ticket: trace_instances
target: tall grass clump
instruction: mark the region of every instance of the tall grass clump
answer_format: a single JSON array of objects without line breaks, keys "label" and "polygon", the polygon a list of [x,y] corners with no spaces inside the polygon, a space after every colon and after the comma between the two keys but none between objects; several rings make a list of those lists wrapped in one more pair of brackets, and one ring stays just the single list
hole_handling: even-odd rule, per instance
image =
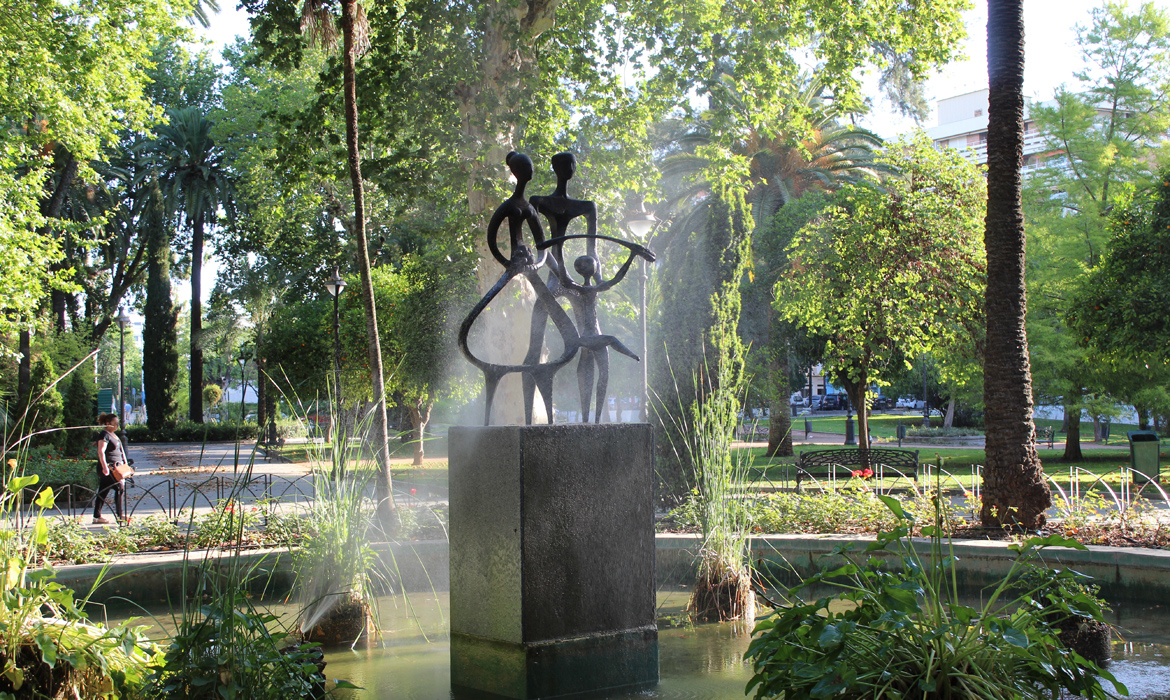
[{"label": "tall grass clump", "polygon": [[732,445],[744,393],[742,374],[734,372],[729,362],[717,361],[713,365],[706,363],[692,377],[695,389],[693,402],[667,414],[674,425],[667,433],[671,448],[679,460],[693,465],[688,509],[696,517],[702,538],[696,582],[688,606],[689,611],[699,622],[754,619],[755,604],[747,542],[751,521],[744,484],[747,479],[751,459],[748,451],[733,452]]},{"label": "tall grass clump", "polygon": [[[369,543],[371,534],[377,531],[375,505],[369,494],[374,476],[373,470],[361,464],[363,445],[350,443],[346,427],[337,421],[330,442],[314,462],[313,473],[315,498],[306,515],[307,527],[316,534],[293,553],[296,578],[294,590],[301,607],[300,630],[307,640],[330,644],[355,643],[365,635],[376,616],[376,602],[373,582],[379,561]],[[366,434],[370,422],[368,417],[354,428],[358,435]]]},{"label": "tall grass clump", "polygon": [[[235,516],[235,507],[217,508],[210,517],[221,519],[210,527],[227,543],[236,543],[225,557],[209,555],[194,561],[189,549],[184,550],[181,598],[170,601],[175,632],[161,661],[155,667],[140,698],[156,700],[285,700],[292,698],[328,698],[325,682],[323,654],[320,649],[300,642],[298,633],[288,628],[282,619],[254,601],[247,591],[266,588],[275,563],[270,559],[250,560],[242,557],[239,543],[243,541],[245,519]],[[240,476],[226,503],[236,503],[252,475],[253,459],[241,467],[238,455],[234,471]],[[341,681],[337,687],[354,687]],[[194,527],[193,514],[187,530]]]}]

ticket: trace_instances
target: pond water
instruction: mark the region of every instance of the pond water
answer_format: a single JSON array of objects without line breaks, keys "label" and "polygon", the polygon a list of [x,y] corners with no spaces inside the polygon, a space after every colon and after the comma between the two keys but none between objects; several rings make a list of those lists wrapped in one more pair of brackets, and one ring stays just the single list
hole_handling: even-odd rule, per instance
[{"label": "pond water", "polygon": [[[363,688],[347,695],[354,700],[450,700],[448,625],[448,593],[438,592],[380,599],[379,616],[383,633],[381,643],[350,649],[334,649],[327,654],[327,677],[343,678]],[[742,657],[751,639],[747,624],[711,624],[692,626],[681,623],[689,589],[680,586],[661,590],[658,595],[659,613],[660,684],[650,691],[606,696],[608,700],[725,700],[745,697],[744,690],[752,672]],[[1114,641],[1111,671],[1130,689],[1130,697],[1146,700],[1170,700],[1170,605],[1114,603],[1108,621],[1120,631],[1124,639]],[[291,607],[276,605],[272,612],[293,617],[296,612]],[[156,640],[167,635],[171,630],[155,628],[146,633]],[[164,627],[169,627],[167,614],[155,616]],[[111,609],[111,620],[124,616]]]},{"label": "pond water", "polygon": [[[449,648],[446,636],[446,593],[411,596],[409,607],[400,599],[383,601],[381,612],[384,629],[388,630],[383,646],[330,652],[326,671],[330,678],[344,678],[364,688],[351,696],[356,700],[451,700],[449,677]],[[612,700],[741,699],[752,672],[742,658],[750,640],[747,625],[713,624],[694,626],[670,626],[681,618],[688,591],[681,587],[659,592],[660,631],[659,636],[661,682],[657,688],[643,692],[606,696]],[[1170,610],[1165,606],[1130,605],[1115,603],[1109,621],[1123,633],[1125,641],[1115,641],[1110,669],[1130,689],[1130,697],[1148,700],[1170,700]]]}]

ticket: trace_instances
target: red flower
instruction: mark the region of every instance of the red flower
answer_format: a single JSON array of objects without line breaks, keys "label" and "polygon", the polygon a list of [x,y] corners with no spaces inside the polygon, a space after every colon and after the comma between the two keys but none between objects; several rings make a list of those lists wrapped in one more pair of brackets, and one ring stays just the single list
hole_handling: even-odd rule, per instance
[{"label": "red flower", "polygon": [[862,475],[865,478],[870,478],[872,477],[874,473],[873,473],[872,469],[868,468],[867,468],[863,470]]},{"label": "red flower", "polygon": [[413,495],[415,495],[417,491],[415,488],[411,488],[410,490],[410,494]]},{"label": "red flower", "polygon": [[852,471],[852,476],[855,478],[859,478],[862,476],[862,472],[859,470],[856,470]]}]

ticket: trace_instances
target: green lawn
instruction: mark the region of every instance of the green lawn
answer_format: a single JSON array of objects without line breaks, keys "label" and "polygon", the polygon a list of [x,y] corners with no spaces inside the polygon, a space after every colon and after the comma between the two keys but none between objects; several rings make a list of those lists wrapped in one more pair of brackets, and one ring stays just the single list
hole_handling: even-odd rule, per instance
[{"label": "green lawn", "polygon": [[[869,416],[869,430],[871,435],[882,438],[896,438],[896,427],[900,422],[908,427],[920,427],[922,419],[921,414],[909,413],[902,415],[879,414]],[[805,420],[809,421],[814,432],[844,435],[846,418],[842,416],[818,416],[814,414],[810,416],[799,416],[792,419],[792,432],[797,435],[803,435]],[[1138,425],[1118,423],[1113,423],[1108,444],[1122,446],[1127,445],[1126,431],[1138,430]],[[1059,440],[1063,434],[1060,430],[1062,421],[1058,420],[1038,419],[1035,422],[1038,428],[1053,427]],[[1081,424],[1081,436],[1083,442],[1092,442],[1092,425],[1090,421]],[[941,427],[942,418],[934,415],[931,419],[931,427]],[[854,418],[856,431],[856,416]]]},{"label": "green lawn", "polygon": [[[1070,483],[1070,466],[1080,469],[1074,475],[1082,485],[1089,485],[1098,478],[1129,464],[1129,454],[1126,448],[1088,451],[1084,462],[1072,463],[1062,461],[1063,450],[1040,449],[1039,454],[1046,472],[1059,484],[1064,485]],[[916,446],[908,449],[918,448],[920,463],[939,465],[964,487],[972,486],[971,466],[984,463],[985,455],[984,449],[962,448],[943,448]],[[764,456],[765,448],[743,448],[751,453],[751,464],[752,480],[763,485],[770,483],[779,486],[793,485],[784,481],[790,470],[785,467],[795,462],[795,457],[769,459]],[[1170,473],[1170,451],[1164,450],[1161,454],[1162,478],[1165,483]],[[795,447],[798,455],[806,451],[816,451],[836,448],[836,446],[812,445]],[[1121,473],[1112,473],[1105,479],[1112,487],[1121,483]]]}]

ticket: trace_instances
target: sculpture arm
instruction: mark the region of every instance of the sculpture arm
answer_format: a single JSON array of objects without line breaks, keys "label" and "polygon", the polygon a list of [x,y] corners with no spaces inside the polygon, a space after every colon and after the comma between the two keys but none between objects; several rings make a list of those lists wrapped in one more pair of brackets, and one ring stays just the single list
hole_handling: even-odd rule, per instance
[{"label": "sculpture arm", "polygon": [[500,206],[494,213],[489,223],[487,237],[487,242],[489,250],[494,258],[504,266],[507,267],[509,262],[502,254],[498,247],[498,232],[501,224],[505,217],[505,210],[504,206]]}]

